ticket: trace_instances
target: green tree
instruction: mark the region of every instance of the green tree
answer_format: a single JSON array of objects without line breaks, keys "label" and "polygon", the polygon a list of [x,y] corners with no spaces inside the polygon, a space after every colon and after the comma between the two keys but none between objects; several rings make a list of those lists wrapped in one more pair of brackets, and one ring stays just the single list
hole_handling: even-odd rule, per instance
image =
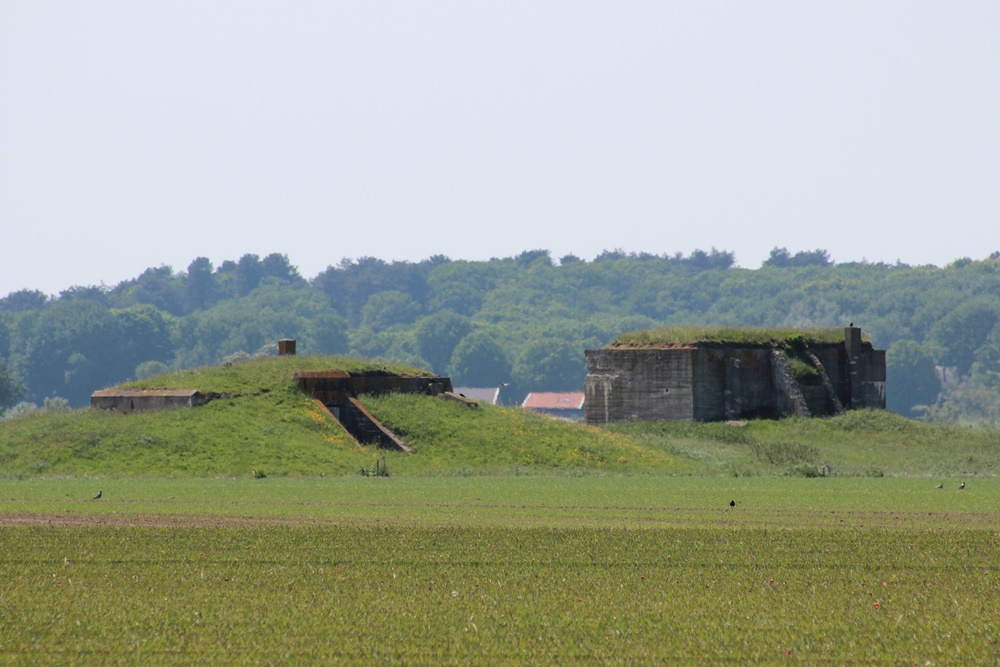
[{"label": "green tree", "polygon": [[101,387],[111,385],[128,377],[136,364],[119,354],[121,343],[119,326],[113,313],[95,302],[81,299],[60,300],[33,317],[21,319],[15,331],[16,346],[19,352],[17,359],[19,371],[27,381],[29,400],[40,404],[46,396],[57,394],[66,397],[74,406],[86,405],[92,392]]},{"label": "green tree", "polygon": [[26,388],[21,379],[11,367],[2,359],[0,359],[0,413],[5,408],[14,404],[26,393]]},{"label": "green tree", "polygon": [[171,337],[171,318],[151,305],[141,305],[113,311],[118,327],[118,337],[119,341],[117,353],[123,368],[134,368],[140,363],[146,361],[166,361],[172,358],[173,352]]},{"label": "green tree", "polygon": [[785,247],[779,248],[775,247],[771,252],[769,258],[763,262],[763,266],[784,267],[827,266],[832,264],[827,250],[819,249],[812,251],[803,251],[797,252],[793,257]]},{"label": "green tree", "polygon": [[571,344],[564,339],[552,338],[540,338],[531,341],[520,351],[513,365],[512,376],[514,382],[521,391],[578,391],[582,389],[586,371],[582,349]]},{"label": "green tree", "polygon": [[205,309],[215,302],[215,281],[212,262],[208,258],[198,257],[188,266],[185,287],[185,293],[188,312],[196,311]]},{"label": "green tree", "polygon": [[299,273],[297,268],[290,263],[287,255],[277,253],[273,253],[268,255],[261,260],[260,266],[262,277],[266,278],[270,277],[279,280],[282,285],[296,287],[304,287],[306,282]]},{"label": "green tree", "polygon": [[331,305],[355,327],[360,323],[361,311],[371,296],[380,292],[393,290],[407,293],[422,309],[427,300],[427,275],[436,265],[445,264],[450,260],[442,256],[435,256],[418,264],[406,262],[388,262],[372,257],[362,257],[356,261],[345,258],[335,267],[329,267],[313,280],[313,285],[327,296]]},{"label": "green tree", "polygon": [[930,406],[935,403],[941,390],[941,385],[936,372],[933,357],[925,348],[915,341],[903,339],[895,342],[887,351],[886,369],[887,373],[887,388],[886,405],[888,409],[903,415],[913,417],[919,416],[921,412],[915,406]]},{"label": "green tree", "polygon": [[33,290],[23,289],[18,291],[12,292],[0,300],[0,312],[18,313],[33,310],[39,310],[45,307],[48,302],[48,296],[42,292],[37,290]]},{"label": "green tree", "polygon": [[349,349],[348,328],[347,321],[333,310],[313,316],[308,322],[307,353],[312,354],[323,354],[330,355],[347,353]]},{"label": "green tree", "polygon": [[264,275],[263,269],[258,255],[249,253],[243,255],[236,265],[235,270],[236,289],[239,296],[247,296],[251,292],[258,287]]},{"label": "green tree", "polygon": [[976,354],[980,347],[987,343],[1000,318],[1000,300],[992,296],[979,296],[959,304],[951,312],[936,323],[931,330],[929,336],[930,341],[937,351],[937,360],[940,364],[957,368],[960,374],[968,374],[976,360]]},{"label": "green tree", "polygon": [[8,357],[9,357],[11,350],[10,351],[11,337],[10,330],[1,317],[0,319],[0,361],[2,361]]},{"label": "green tree", "polygon": [[421,307],[407,294],[397,290],[387,290],[372,295],[362,309],[361,314],[361,326],[376,332],[385,330],[392,326],[400,324],[410,324],[420,315]]},{"label": "green tree", "polygon": [[183,290],[180,279],[174,277],[171,266],[163,266],[156,268],[150,268],[143,272],[136,281],[135,288],[132,293],[134,303],[151,305],[162,311],[177,315],[183,314],[184,308]]},{"label": "green tree", "polygon": [[323,342],[311,336],[318,331],[312,320],[331,312],[322,295],[307,289],[296,289],[284,286],[275,278],[270,277],[263,280],[258,288],[246,297],[221,301],[210,309],[188,315],[176,323],[176,339],[185,343],[176,349],[176,366],[180,368],[217,363],[238,352],[252,354],[266,346],[273,345],[282,338],[294,338],[303,341],[303,350],[320,351],[309,346],[335,344],[340,327],[329,332],[331,338]]},{"label": "green tree", "polygon": [[448,366],[455,348],[460,341],[473,330],[473,326],[469,318],[461,316],[449,309],[443,309],[432,315],[422,318],[417,322],[414,330],[417,348],[422,358],[427,360],[433,370],[438,373],[449,373]]},{"label": "green tree", "polygon": [[436,266],[430,272],[427,279],[429,294],[428,306],[431,312],[448,308],[461,315],[470,316],[479,310],[487,294],[497,285],[498,269],[490,263],[459,261],[454,261]]},{"label": "green tree", "polygon": [[491,387],[510,380],[510,365],[501,347],[490,334],[482,330],[475,330],[463,338],[455,348],[449,366],[453,384],[465,386],[474,386]]}]

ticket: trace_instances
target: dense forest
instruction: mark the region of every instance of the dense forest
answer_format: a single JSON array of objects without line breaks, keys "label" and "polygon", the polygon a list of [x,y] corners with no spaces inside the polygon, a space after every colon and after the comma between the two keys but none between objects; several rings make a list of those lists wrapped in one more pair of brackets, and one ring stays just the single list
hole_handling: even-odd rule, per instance
[{"label": "dense forest", "polygon": [[417,365],[450,375],[457,386],[488,386],[509,382],[514,399],[530,391],[581,390],[585,373],[583,350],[602,346],[628,330],[675,325],[838,327],[854,321],[878,347],[888,350],[888,403],[891,410],[923,419],[993,426],[1000,417],[1000,252],[980,261],[960,259],[945,267],[874,263],[834,263],[825,250],[792,253],[777,247],[759,269],[737,268],[731,252],[716,250],[670,255],[606,251],[590,262],[570,255],[556,259],[546,250],[525,251],[514,257],[468,262],[438,255],[419,262],[388,262],[375,258],[345,259],[308,280],[282,254],[248,255],[216,266],[199,256],[182,273],[161,265],[115,286],[74,286],[55,296],[24,289],[0,298],[0,408],[8,417],[33,410],[87,405],[91,391],[130,379],[178,369],[273,353],[280,338],[297,338],[299,353],[345,354]]}]

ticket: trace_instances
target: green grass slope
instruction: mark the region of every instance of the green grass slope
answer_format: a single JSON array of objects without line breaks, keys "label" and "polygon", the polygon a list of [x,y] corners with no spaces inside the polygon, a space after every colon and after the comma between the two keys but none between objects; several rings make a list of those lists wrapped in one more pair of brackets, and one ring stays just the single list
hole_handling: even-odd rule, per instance
[{"label": "green grass slope", "polygon": [[199,408],[123,415],[118,413],[87,409],[63,414],[36,414],[0,423],[0,477],[71,476],[157,477],[164,476],[220,477],[258,474],[303,476],[356,474],[363,468],[373,469],[377,457],[386,456],[391,474],[436,472],[458,474],[521,470],[586,470],[682,472],[687,464],[671,453],[638,446],[630,437],[493,406],[472,409],[438,397],[418,396],[364,397],[372,412],[400,434],[417,452],[412,455],[359,447],[346,431],[294,385],[293,374],[300,370],[342,369],[351,372],[378,370],[402,374],[428,374],[422,370],[340,357],[302,357],[269,358],[162,375],[121,386],[132,389],[195,389],[223,396]]},{"label": "green grass slope", "polygon": [[827,473],[833,476],[874,477],[882,476],[942,478],[993,477],[1000,474],[1000,432],[920,423],[886,411],[860,410],[829,418],[794,418],[730,423],[664,422],[643,422],[615,424],[609,429],[642,442],[651,448],[659,448],[700,463],[703,470],[734,476],[774,475],[815,476]]},{"label": "green grass slope", "polygon": [[342,474],[355,471],[369,459],[337,422],[326,416],[310,398],[293,387],[283,387],[267,393],[220,399],[198,408],[130,414],[88,409],[68,413],[32,415],[0,424],[0,476],[62,475],[123,476],[204,476],[251,475],[254,470],[269,474]]},{"label": "green grass slope", "polygon": [[656,473],[677,474],[690,473],[698,468],[697,464],[655,445],[648,446],[632,437],[593,427],[561,421],[518,408],[505,408],[487,405],[473,407],[436,397],[408,394],[360,397],[366,407],[413,448],[414,455],[396,454],[389,459],[390,470],[420,474],[445,472],[459,474],[475,472],[548,470],[629,473]]}]

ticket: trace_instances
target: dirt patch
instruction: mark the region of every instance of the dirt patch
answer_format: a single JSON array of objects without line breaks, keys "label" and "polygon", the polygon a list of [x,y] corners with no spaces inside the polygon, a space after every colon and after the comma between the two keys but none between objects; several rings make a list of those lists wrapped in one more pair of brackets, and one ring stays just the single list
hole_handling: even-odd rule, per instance
[{"label": "dirt patch", "polygon": [[349,522],[310,518],[231,516],[178,515],[87,516],[73,515],[43,515],[22,513],[0,515],[0,528],[19,525],[106,526],[112,527],[123,526],[177,527],[233,527],[256,526],[283,526],[335,525]]}]

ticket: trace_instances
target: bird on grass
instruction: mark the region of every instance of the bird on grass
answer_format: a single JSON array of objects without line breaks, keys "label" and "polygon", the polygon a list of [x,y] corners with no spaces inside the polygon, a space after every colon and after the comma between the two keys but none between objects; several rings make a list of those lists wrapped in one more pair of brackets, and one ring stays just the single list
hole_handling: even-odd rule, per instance
[{"label": "bird on grass", "polygon": [[964,489],[966,485],[965,482],[962,482],[958,487],[959,491],[960,490]]},{"label": "bird on grass", "polygon": [[93,498],[93,500],[97,500],[101,499],[103,492],[101,489]]},{"label": "bird on grass", "polygon": [[939,484],[934,488],[938,489],[942,489],[944,488],[944,484],[942,483],[940,484]]},{"label": "bird on grass", "polygon": [[736,502],[735,500],[731,500],[729,504],[731,508],[736,506]]}]

